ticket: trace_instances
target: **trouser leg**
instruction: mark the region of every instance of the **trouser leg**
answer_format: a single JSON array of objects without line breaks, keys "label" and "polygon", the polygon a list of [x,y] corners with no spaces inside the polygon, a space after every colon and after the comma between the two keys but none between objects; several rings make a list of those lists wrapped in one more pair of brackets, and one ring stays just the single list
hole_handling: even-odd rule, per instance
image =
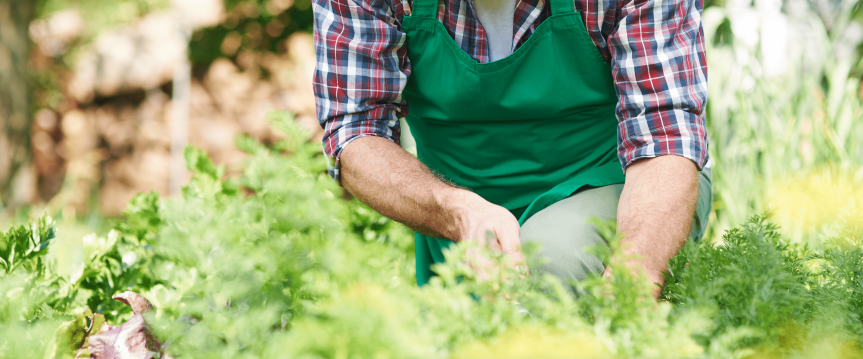
[{"label": "trouser leg", "polygon": [[690,237],[696,241],[700,240],[704,234],[709,216],[712,209],[713,196],[712,195],[712,171],[708,167],[699,173],[699,193],[696,208],[696,212],[691,225]]},{"label": "trouser leg", "polygon": [[[539,256],[545,259],[546,263],[530,270],[535,273],[548,273],[558,278],[565,284],[586,279],[590,273],[601,273],[604,269],[604,265],[599,258],[584,251],[591,246],[607,246],[605,240],[595,232],[595,227],[586,220],[595,217],[608,220],[616,220],[618,202],[624,185],[620,184],[580,190],[571,196],[535,214],[521,228],[521,243],[538,242],[542,247]],[[709,169],[699,173],[699,195],[690,233],[691,238],[698,240],[702,237],[712,205],[712,177]]]},{"label": "trouser leg", "polygon": [[564,284],[585,279],[591,273],[601,273],[605,268],[600,259],[593,255],[586,253],[586,249],[592,246],[607,246],[605,240],[595,232],[593,225],[586,221],[593,217],[615,221],[619,198],[623,188],[621,184],[581,190],[575,194],[538,212],[525,222],[521,228],[521,241],[523,245],[529,242],[538,242],[542,248],[538,255],[546,262],[535,268],[530,268],[533,273],[548,273],[560,279]]}]

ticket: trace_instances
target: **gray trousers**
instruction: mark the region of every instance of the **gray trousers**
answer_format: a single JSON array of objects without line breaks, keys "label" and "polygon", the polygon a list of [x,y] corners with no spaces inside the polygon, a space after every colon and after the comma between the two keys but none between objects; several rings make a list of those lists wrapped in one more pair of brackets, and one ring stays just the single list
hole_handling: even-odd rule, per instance
[{"label": "gray trousers", "polygon": [[[603,263],[594,255],[585,253],[586,248],[599,245],[609,245],[595,232],[594,226],[586,221],[594,217],[612,220],[616,219],[619,198],[623,189],[623,184],[593,188],[581,189],[571,196],[535,214],[521,226],[521,243],[538,242],[542,248],[539,255],[547,261],[537,268],[530,268],[532,272],[550,274],[558,278],[565,284],[585,279],[591,273],[601,273],[604,269]],[[712,207],[712,178],[709,168],[699,173],[699,194],[690,234],[691,238],[699,240],[704,233],[706,222]]]}]

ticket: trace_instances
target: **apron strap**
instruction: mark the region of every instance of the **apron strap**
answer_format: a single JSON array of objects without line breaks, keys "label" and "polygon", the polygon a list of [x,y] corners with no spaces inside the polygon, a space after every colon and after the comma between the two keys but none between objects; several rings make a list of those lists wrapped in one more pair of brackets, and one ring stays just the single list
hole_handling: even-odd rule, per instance
[{"label": "apron strap", "polygon": [[436,19],[437,10],[438,6],[438,0],[413,0],[412,5],[413,7],[411,17],[422,17],[427,18]]},{"label": "apron strap", "polygon": [[[562,15],[566,14],[575,13],[574,0],[550,0],[551,4],[551,16],[558,15]],[[419,0],[417,1],[423,1]]]}]

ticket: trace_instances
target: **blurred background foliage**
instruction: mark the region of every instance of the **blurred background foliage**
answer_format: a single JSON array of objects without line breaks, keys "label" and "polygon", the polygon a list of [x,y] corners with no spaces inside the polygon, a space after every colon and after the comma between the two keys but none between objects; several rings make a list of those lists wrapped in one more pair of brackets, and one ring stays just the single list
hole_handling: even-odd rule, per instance
[{"label": "blurred background foliage", "polygon": [[861,8],[858,1],[755,0],[728,0],[707,4],[703,17],[709,68],[709,98],[706,114],[711,155],[714,166],[714,216],[711,231],[713,237],[741,223],[755,212],[772,210],[786,235],[795,240],[820,245],[819,238],[833,231],[840,222],[863,223],[860,199],[863,179],[863,113],[860,76],[863,71],[860,50],[863,33]]},{"label": "blurred background foliage", "polygon": [[193,63],[199,65],[206,65],[221,57],[229,57],[235,60],[240,51],[251,49],[276,53],[286,53],[285,41],[290,34],[299,31],[312,33],[313,17],[310,0],[286,0],[247,2],[236,0],[230,0],[225,3],[228,8],[235,9],[222,23],[217,26],[200,30],[193,35],[190,56]]},{"label": "blurred background foliage", "polygon": [[[186,57],[191,64],[189,143],[207,151],[217,163],[228,165],[228,175],[239,174],[244,154],[234,146],[234,138],[243,133],[270,144],[280,137],[268,128],[264,116],[270,110],[290,110],[306,128],[319,137],[321,132],[315,120],[310,80],[314,64],[311,36],[312,13],[310,0],[144,0],[124,1],[102,0],[39,0],[22,5],[29,11],[17,32],[0,31],[24,39],[16,44],[26,44],[26,62],[17,81],[5,81],[8,87],[26,95],[17,113],[0,117],[19,119],[22,126],[6,126],[16,121],[4,121],[0,135],[0,153],[16,161],[0,161],[0,208],[9,216],[17,212],[20,219],[45,210],[62,218],[117,217],[134,194],[151,190],[168,196],[170,145],[175,67]],[[4,6],[21,7],[23,2],[0,0],[0,15]],[[14,43],[0,41],[8,49]]]},{"label": "blurred background foliage", "polygon": [[171,4],[171,0],[135,0],[121,1],[99,0],[41,0],[33,2],[37,19],[46,19],[59,12],[75,8],[84,18],[86,25],[82,30],[82,38],[91,40],[102,32],[122,24],[130,23],[151,12],[168,8]]}]

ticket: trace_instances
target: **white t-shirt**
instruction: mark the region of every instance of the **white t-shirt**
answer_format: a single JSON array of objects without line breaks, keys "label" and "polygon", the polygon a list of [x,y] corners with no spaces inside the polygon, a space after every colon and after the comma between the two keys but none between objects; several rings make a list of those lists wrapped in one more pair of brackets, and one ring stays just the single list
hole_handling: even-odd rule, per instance
[{"label": "white t-shirt", "polygon": [[477,14],[477,16],[487,34],[490,47],[490,55],[491,61],[495,61],[505,57],[512,53],[512,48],[514,16],[516,0],[473,0],[473,7]]}]

